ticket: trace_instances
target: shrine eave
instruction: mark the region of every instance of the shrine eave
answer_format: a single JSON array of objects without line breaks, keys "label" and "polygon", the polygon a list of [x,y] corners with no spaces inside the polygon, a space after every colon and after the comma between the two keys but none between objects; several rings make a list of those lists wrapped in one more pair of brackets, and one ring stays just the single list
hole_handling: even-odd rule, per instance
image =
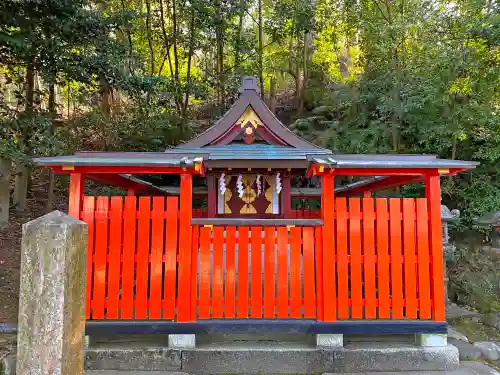
[{"label": "shrine eave", "polygon": [[453,175],[457,173],[476,168],[480,163],[469,161],[440,159],[432,155],[376,155],[365,154],[361,155],[325,155],[324,157],[319,155],[310,158],[311,165],[308,170],[308,175],[320,175],[335,172],[336,175],[375,175],[380,176],[403,175],[421,175],[431,173],[437,173],[443,175]]},{"label": "shrine eave", "polygon": [[92,152],[82,152],[72,155],[48,157],[42,157],[34,158],[33,161],[38,166],[51,168],[58,173],[71,173],[72,171],[84,173],[120,174],[127,173],[131,174],[148,173],[153,173],[176,174],[188,172],[194,174],[204,175],[205,168],[202,157],[197,156],[193,158],[188,158],[180,155],[174,158],[164,153],[146,152],[120,152],[114,153]]}]

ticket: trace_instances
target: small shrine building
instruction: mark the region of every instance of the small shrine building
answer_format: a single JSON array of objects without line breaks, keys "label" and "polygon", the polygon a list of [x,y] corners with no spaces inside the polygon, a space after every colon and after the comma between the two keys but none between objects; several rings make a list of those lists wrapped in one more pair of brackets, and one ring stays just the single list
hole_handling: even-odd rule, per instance
[{"label": "small shrine building", "polygon": [[[244,77],[236,103],[211,128],[186,143],[162,152],[79,152],[71,156],[39,157],[35,162],[56,172],[70,174],[69,214],[88,223],[87,328],[89,332],[130,333],[160,332],[189,334],[212,331],[271,330],[318,333],[446,333],[445,300],[440,205],[440,178],[475,168],[475,162],[440,159],[431,155],[339,155],[301,139],[280,122],[264,103],[254,77]],[[425,196],[420,198],[381,197],[375,192],[417,182],[425,183]],[[87,196],[84,191],[84,179],[122,188],[128,192],[126,196]],[[319,198],[317,209],[296,210],[291,203],[296,197]],[[158,185],[146,179],[152,175],[178,176],[179,186]],[[315,178],[321,187],[300,189],[292,184],[296,177]],[[353,176],[359,180],[342,185],[334,182],[344,176]],[[193,209],[193,200],[199,197],[206,199],[204,207]],[[200,186],[193,186],[193,180],[201,182]]]}]

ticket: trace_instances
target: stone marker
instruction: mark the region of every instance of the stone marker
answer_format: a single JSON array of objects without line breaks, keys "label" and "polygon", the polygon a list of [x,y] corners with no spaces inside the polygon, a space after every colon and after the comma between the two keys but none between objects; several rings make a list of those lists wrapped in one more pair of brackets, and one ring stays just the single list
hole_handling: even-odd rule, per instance
[{"label": "stone marker", "polygon": [[87,239],[87,224],[58,211],[55,211],[22,225],[21,273],[19,307],[17,359],[16,373],[20,375],[84,375],[85,290],[86,255]]}]

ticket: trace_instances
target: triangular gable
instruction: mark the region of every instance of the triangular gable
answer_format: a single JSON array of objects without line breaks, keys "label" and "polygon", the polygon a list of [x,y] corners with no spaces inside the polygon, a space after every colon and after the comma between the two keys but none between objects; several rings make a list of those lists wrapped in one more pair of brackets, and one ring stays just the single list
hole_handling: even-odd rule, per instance
[{"label": "triangular gable", "polygon": [[[237,136],[242,122],[254,121],[258,125],[257,130],[262,137],[268,142],[297,148],[311,148],[316,149],[318,147],[300,138],[283,125],[269,109],[260,97],[260,91],[256,83],[255,77],[244,77],[240,91],[240,96],[233,106],[213,126],[203,133],[184,144],[177,147],[182,148],[188,148],[203,147],[213,145],[224,145],[228,143]],[[270,135],[274,140],[272,142],[266,134]],[[261,125],[264,129],[258,129]]]}]

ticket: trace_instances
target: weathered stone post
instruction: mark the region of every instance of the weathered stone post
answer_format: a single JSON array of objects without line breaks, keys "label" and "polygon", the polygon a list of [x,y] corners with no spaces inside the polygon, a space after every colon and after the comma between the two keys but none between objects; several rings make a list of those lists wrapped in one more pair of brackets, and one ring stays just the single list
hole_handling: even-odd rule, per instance
[{"label": "weathered stone post", "polygon": [[86,256],[87,240],[87,224],[58,211],[57,210],[23,225],[22,242],[20,296],[18,330],[17,366],[16,373],[20,375],[30,374],[35,375],[84,375],[85,289]]}]

